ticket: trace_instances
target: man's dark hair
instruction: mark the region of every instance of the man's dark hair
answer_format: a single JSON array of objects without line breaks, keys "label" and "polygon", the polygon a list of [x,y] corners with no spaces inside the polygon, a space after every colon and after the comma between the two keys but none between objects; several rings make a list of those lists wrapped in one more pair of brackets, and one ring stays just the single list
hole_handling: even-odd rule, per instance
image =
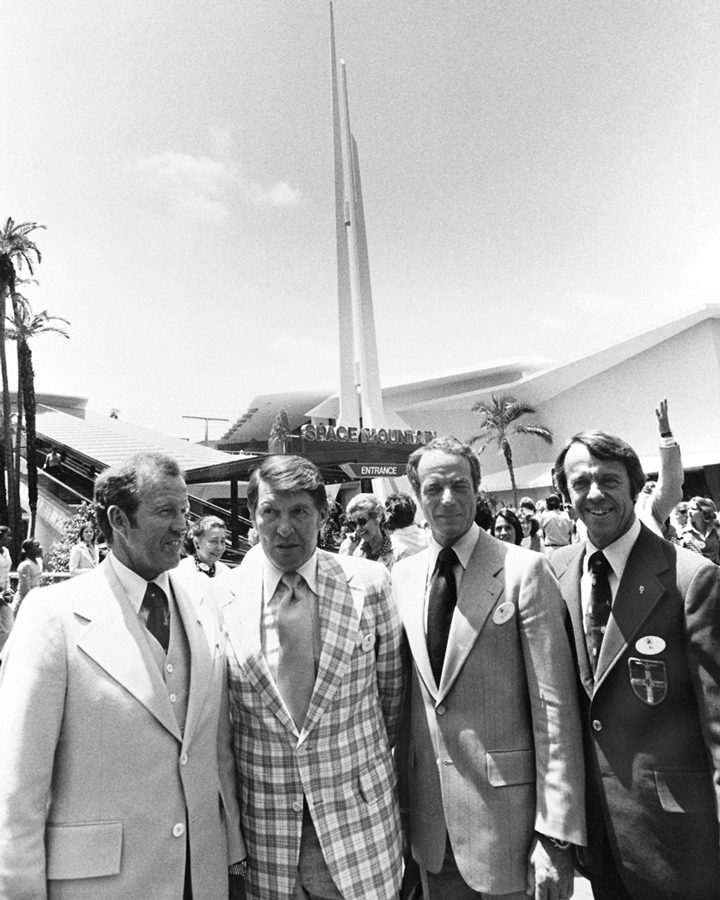
[{"label": "man's dark hair", "polygon": [[394,530],[411,526],[414,522],[417,508],[415,502],[411,496],[405,493],[396,493],[388,496],[385,502],[386,518],[386,525],[390,530]]},{"label": "man's dark hair", "polygon": [[569,500],[566,474],[564,468],[565,458],[571,446],[576,443],[582,443],[592,455],[601,460],[620,462],[625,468],[631,485],[632,497],[634,501],[645,485],[646,479],[639,457],[632,447],[620,438],[614,435],[599,431],[588,431],[575,434],[560,452],[555,463],[555,475],[558,486],[564,497]]},{"label": "man's dark hair", "polygon": [[561,507],[561,499],[558,495],[554,494],[549,494],[545,499],[546,508],[548,511],[559,510]]},{"label": "man's dark hair", "polygon": [[323,478],[317,466],[303,457],[291,455],[273,455],[267,457],[251,474],[247,489],[247,504],[250,512],[254,514],[258,501],[260,481],[265,482],[273,491],[290,493],[304,491],[310,494],[319,513],[325,511],[328,506],[327,495]]},{"label": "man's dark hair", "polygon": [[406,474],[415,493],[419,496],[420,486],[420,480],[418,474],[418,468],[422,457],[426,452],[437,451],[466,459],[470,465],[471,477],[474,491],[477,492],[480,482],[480,465],[478,457],[471,447],[452,436],[444,436],[435,439],[417,449],[410,455],[407,464]]},{"label": "man's dark hair", "polygon": [[144,481],[162,476],[173,477],[182,477],[182,470],[175,459],[165,454],[157,452],[144,452],[130,456],[117,466],[106,469],[95,480],[93,504],[98,524],[109,546],[113,541],[113,531],[108,518],[108,511],[111,506],[117,506],[127,515],[131,524],[136,525],[136,515],[141,499],[140,494]]}]

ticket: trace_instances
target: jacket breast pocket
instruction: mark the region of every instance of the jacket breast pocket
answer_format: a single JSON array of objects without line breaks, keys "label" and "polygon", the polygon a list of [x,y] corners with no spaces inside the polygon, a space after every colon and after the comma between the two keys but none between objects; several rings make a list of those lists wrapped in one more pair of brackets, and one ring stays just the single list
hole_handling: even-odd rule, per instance
[{"label": "jacket breast pocket", "polygon": [[493,787],[497,787],[520,784],[531,783],[535,781],[535,758],[533,749],[520,749],[518,750],[501,750],[489,751],[486,755],[486,766],[488,781]]},{"label": "jacket breast pocket", "polygon": [[712,775],[705,771],[669,770],[655,770],[654,775],[657,792],[660,803],[665,812],[676,813],[703,813],[712,812],[713,806]]},{"label": "jacket breast pocket", "polygon": [[121,861],[123,825],[121,821],[68,824],[48,824],[46,830],[47,878],[52,880],[89,878],[119,874]]}]

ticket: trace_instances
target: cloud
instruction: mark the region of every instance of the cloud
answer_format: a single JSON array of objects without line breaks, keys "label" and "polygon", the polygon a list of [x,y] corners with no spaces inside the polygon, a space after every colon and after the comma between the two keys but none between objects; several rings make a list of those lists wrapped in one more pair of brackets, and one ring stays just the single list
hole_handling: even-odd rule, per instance
[{"label": "cloud", "polygon": [[247,183],[245,192],[247,199],[251,202],[259,205],[274,206],[294,206],[300,204],[303,199],[300,191],[291,187],[284,182],[278,182],[271,189],[267,190],[263,189],[259,184],[253,183]]},{"label": "cloud", "polygon": [[225,200],[228,189],[233,181],[233,176],[225,164],[206,156],[197,157],[183,153],[167,151],[163,153],[139,160],[139,168],[149,173],[160,186],[168,192],[174,209],[185,216],[203,221],[221,221],[229,215],[229,208]]},{"label": "cloud", "polygon": [[[257,206],[272,207],[290,207],[299,205],[305,201],[300,191],[281,181],[267,187],[243,174],[233,162],[227,159],[216,159],[206,155],[196,156],[171,150],[138,160],[140,171],[146,171],[162,189],[166,191],[175,210],[184,215],[204,221],[220,221],[229,215],[234,200]],[[230,152],[234,145],[230,133],[216,128],[212,135],[215,147],[222,155]]]}]

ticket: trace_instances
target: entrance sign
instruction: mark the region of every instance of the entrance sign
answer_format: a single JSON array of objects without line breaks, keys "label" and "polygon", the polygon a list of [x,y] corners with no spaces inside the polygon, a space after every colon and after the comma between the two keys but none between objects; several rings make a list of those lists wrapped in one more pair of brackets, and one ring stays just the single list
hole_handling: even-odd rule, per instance
[{"label": "entrance sign", "polygon": [[406,474],[406,465],[390,463],[388,464],[363,464],[352,463],[347,464],[357,479],[370,478],[395,478],[400,477]]}]

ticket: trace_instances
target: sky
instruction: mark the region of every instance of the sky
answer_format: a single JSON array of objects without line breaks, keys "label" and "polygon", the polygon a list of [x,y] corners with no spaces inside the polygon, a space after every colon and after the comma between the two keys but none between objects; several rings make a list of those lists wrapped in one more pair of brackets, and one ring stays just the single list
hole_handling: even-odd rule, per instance
[{"label": "sky", "polygon": [[[256,394],[304,388],[338,388],[337,305],[328,2],[321,0],[75,0],[4,0],[0,7],[0,76],[1,80],[0,219],[43,224],[35,234],[43,258],[25,292],[35,308],[69,319],[70,340],[48,333],[33,343],[38,389],[88,397],[88,409],[193,440],[203,439],[205,425],[184,415],[238,419]],[[518,355],[570,360],[720,297],[720,3],[702,0],[335,0],[337,54],[346,60],[352,128],[359,148],[382,384],[476,367]],[[223,422],[208,425],[211,439],[229,427]]]}]

